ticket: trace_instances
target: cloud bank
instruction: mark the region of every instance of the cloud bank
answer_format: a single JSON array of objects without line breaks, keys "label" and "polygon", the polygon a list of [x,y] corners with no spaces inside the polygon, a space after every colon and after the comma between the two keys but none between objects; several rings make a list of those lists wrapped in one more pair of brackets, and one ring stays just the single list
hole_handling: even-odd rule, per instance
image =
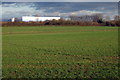
[{"label": "cloud bank", "polygon": [[105,15],[109,15],[112,19],[115,15],[117,15],[118,12],[117,7],[117,3],[115,2],[100,2],[102,3],[94,2],[3,2],[2,5],[2,13],[1,13],[3,17],[3,19],[11,19],[9,18],[15,17],[19,18],[26,15],[31,15],[48,16],[62,16],[66,17],[64,16],[77,15],[89,15],[97,13],[101,13]]},{"label": "cloud bank", "polygon": [[119,0],[1,0],[4,2],[119,2]]}]

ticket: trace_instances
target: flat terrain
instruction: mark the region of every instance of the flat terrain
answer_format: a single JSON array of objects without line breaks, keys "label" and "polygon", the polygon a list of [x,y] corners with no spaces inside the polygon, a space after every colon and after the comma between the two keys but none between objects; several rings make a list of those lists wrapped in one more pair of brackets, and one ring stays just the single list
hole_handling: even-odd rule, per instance
[{"label": "flat terrain", "polygon": [[67,26],[69,27],[61,26],[53,26],[33,27],[29,27],[25,26],[27,27],[3,27],[3,54],[2,52],[3,60],[3,77],[6,78],[119,78],[118,73],[118,58],[119,60],[118,53],[118,27],[83,27],[71,26],[73,27]]}]

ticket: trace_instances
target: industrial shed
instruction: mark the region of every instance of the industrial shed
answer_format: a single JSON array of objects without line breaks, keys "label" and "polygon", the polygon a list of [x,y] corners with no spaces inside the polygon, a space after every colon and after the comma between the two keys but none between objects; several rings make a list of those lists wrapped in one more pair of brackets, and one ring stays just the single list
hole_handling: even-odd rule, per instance
[{"label": "industrial shed", "polygon": [[56,19],[54,20],[59,20],[61,18],[59,17],[41,17],[29,16],[23,16],[22,19],[22,21],[26,22],[35,21],[42,21],[51,20]]}]

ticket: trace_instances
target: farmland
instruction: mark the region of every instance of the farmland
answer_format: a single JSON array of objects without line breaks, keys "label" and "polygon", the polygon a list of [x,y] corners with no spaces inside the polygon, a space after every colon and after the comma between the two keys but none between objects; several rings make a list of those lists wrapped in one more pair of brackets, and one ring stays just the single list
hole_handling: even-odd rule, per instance
[{"label": "farmland", "polygon": [[31,27],[25,26],[27,27],[3,27],[2,30],[3,34],[2,38],[3,42],[2,47],[3,48],[2,52],[3,64],[2,63],[3,69],[3,78],[119,78],[118,73],[118,59],[119,61],[118,52],[118,27],[91,27],[67,26],[69,27],[61,26],[56,26]]}]

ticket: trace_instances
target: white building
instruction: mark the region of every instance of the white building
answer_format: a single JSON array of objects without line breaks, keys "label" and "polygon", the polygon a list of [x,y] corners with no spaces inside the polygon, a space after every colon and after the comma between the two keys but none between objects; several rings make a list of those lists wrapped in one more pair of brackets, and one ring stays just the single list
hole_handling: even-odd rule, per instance
[{"label": "white building", "polygon": [[13,18],[12,17],[11,22],[15,22],[15,18]]},{"label": "white building", "polygon": [[22,21],[26,22],[33,21],[42,21],[51,20],[56,19],[54,20],[59,20],[61,18],[59,17],[41,17],[29,16],[23,16],[22,19]]}]

